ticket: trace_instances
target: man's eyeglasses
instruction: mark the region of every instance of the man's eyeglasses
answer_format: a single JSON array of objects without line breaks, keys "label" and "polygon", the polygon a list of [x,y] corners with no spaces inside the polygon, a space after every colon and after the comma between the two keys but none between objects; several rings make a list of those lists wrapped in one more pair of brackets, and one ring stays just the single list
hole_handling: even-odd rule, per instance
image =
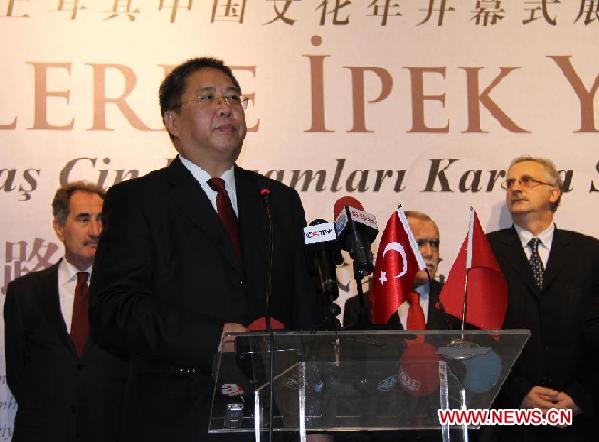
[{"label": "man's eyeglasses", "polygon": [[538,180],[528,175],[522,175],[519,179],[513,178],[509,178],[505,180],[501,183],[501,187],[505,190],[511,190],[517,181],[520,186],[526,188],[532,188],[541,185],[546,185],[552,187],[557,187],[553,184]]},{"label": "man's eyeglasses", "polygon": [[215,104],[225,103],[231,106],[231,107],[247,109],[249,101],[249,98],[236,93],[232,93],[220,96],[212,93],[208,93],[199,95],[187,100],[182,101],[178,104],[172,107],[171,110],[179,108],[185,104],[190,103],[195,103],[203,107],[209,107]]},{"label": "man's eyeglasses", "polygon": [[440,244],[440,240],[438,239],[421,238],[416,240],[418,247],[421,248],[428,245],[431,249],[438,249]]}]

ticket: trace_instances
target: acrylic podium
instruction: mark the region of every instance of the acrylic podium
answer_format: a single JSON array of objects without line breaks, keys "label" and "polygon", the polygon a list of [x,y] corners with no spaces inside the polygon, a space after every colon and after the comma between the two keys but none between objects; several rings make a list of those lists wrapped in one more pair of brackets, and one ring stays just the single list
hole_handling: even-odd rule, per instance
[{"label": "acrylic podium", "polygon": [[303,442],[309,432],[427,430],[440,430],[444,441],[467,440],[468,426],[454,427],[440,423],[439,409],[489,409],[530,335],[529,330],[475,331],[376,331],[298,332],[274,332],[272,351],[268,332],[235,333],[235,352],[219,353],[215,362],[215,384],[209,428],[209,433],[252,432],[256,441],[268,439],[270,415],[270,355],[273,353],[272,432],[289,431],[298,433]]}]

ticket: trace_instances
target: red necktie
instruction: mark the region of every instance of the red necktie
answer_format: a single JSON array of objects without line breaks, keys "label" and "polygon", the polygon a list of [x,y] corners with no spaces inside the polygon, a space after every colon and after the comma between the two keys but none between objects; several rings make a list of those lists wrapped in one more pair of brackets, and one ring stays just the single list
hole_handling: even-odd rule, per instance
[{"label": "red necktie", "polygon": [[425,330],[425,319],[424,312],[420,304],[420,296],[417,292],[413,291],[409,293],[408,298],[409,307],[408,311],[406,324],[408,330]]},{"label": "red necktie", "polygon": [[75,290],[75,297],[73,307],[70,335],[76,349],[77,355],[81,358],[89,333],[88,308],[88,284],[87,282],[89,274],[86,272],[77,272],[77,284]]},{"label": "red necktie", "polygon": [[225,188],[225,184],[224,180],[218,177],[212,177],[207,182],[211,189],[217,192],[216,204],[218,214],[228,235],[234,250],[237,256],[241,256],[241,251],[238,227],[236,214],[233,209],[231,201]]}]

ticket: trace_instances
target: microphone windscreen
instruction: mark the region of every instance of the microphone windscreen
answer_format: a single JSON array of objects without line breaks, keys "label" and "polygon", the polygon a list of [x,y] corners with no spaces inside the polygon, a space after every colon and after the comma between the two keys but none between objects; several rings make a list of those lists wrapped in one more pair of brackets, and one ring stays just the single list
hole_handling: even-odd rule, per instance
[{"label": "microphone windscreen", "polygon": [[438,355],[434,346],[428,343],[415,341],[409,341],[407,347],[400,358],[400,369],[399,382],[402,388],[409,394],[413,396],[425,396],[430,394],[437,390],[439,386],[439,366],[440,356]]},{"label": "microphone windscreen", "polygon": [[[266,319],[264,316],[255,320],[246,327],[251,331],[262,331],[266,330]],[[275,318],[271,317],[270,320],[272,329],[277,330],[284,329],[286,326]]]},{"label": "microphone windscreen", "polygon": [[338,216],[345,206],[353,207],[359,210],[364,211],[364,207],[356,198],[349,196],[345,196],[338,199],[334,204],[334,215],[333,220],[337,219]]}]

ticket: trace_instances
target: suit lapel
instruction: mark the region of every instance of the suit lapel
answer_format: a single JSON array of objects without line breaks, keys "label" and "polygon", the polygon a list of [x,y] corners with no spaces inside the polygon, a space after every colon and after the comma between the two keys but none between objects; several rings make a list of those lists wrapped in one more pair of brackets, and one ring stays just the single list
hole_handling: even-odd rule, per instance
[{"label": "suit lapel", "polygon": [[167,175],[172,191],[172,197],[176,204],[185,215],[200,229],[205,233],[209,240],[213,241],[216,247],[222,254],[240,273],[242,272],[240,260],[236,255],[224,228],[217,214],[207,196],[200,185],[180,161],[177,157],[169,166]]},{"label": "suit lapel", "polygon": [[531,292],[538,296],[540,295],[540,291],[535,281],[534,280],[530,264],[523,249],[522,244],[518,235],[513,227],[506,232],[505,238],[503,238],[504,252],[507,257],[509,263],[527,286]]},{"label": "suit lapel", "polygon": [[565,235],[563,231],[555,228],[550,252],[546,268],[543,279],[543,288],[544,290],[549,287],[561,269],[565,268],[568,257],[568,249],[570,245],[567,235]]},{"label": "suit lapel", "polygon": [[41,308],[51,327],[57,334],[59,338],[71,352],[75,356],[75,350],[69,334],[67,332],[66,324],[61,312],[58,287],[58,268],[59,262],[46,270],[42,277],[42,289],[37,294]]},{"label": "suit lapel", "polygon": [[442,305],[439,301],[439,296],[442,288],[442,284],[435,280],[432,279],[429,292],[428,320],[426,326],[426,330],[444,330],[448,329],[451,330],[460,328],[461,320],[446,313]]},{"label": "suit lapel", "polygon": [[439,309],[437,308],[438,300],[440,289],[439,289],[436,281],[432,280],[429,289],[429,298],[428,311],[426,329],[431,330],[440,329],[438,321]]},{"label": "suit lapel", "polygon": [[239,214],[239,224],[242,247],[242,254],[246,278],[255,289],[249,292],[262,296],[264,292],[264,280],[266,273],[267,243],[268,239],[267,224],[267,219],[263,201],[260,192],[258,177],[247,171],[235,166],[236,191]]}]

